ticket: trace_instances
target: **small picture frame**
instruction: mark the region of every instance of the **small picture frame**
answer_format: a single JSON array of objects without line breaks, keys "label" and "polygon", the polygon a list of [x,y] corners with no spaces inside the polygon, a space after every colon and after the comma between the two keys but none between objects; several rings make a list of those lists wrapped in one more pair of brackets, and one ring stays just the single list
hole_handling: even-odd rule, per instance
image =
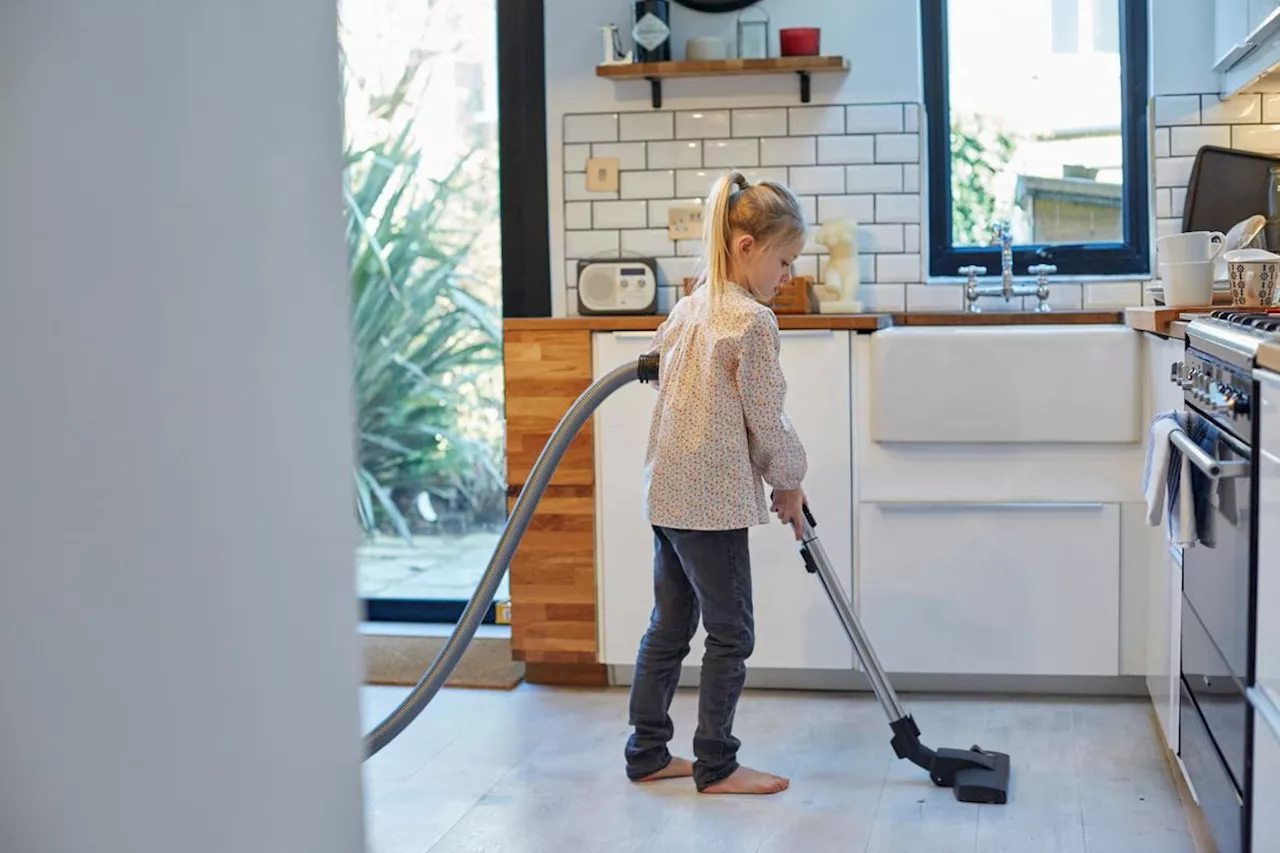
[{"label": "small picture frame", "polygon": [[619,188],[619,179],[620,161],[616,158],[592,158],[587,161],[586,184],[586,189],[591,192],[617,192]]}]

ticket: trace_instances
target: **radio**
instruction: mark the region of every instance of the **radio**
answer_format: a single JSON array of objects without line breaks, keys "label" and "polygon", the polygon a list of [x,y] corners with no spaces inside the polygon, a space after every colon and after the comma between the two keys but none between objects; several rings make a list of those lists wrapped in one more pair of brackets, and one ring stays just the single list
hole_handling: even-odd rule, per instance
[{"label": "radio", "polygon": [[657,261],[650,258],[620,260],[578,260],[577,287],[579,313],[586,316],[611,314],[626,315],[656,314],[658,301]]}]

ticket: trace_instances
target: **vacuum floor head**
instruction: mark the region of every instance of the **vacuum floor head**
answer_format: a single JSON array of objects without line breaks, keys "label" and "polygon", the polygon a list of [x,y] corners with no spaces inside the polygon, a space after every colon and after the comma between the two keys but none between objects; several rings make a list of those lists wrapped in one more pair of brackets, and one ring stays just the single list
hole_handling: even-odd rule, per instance
[{"label": "vacuum floor head", "polygon": [[953,788],[957,800],[968,803],[991,804],[1007,804],[1011,770],[1010,757],[1004,753],[983,750],[975,745],[971,750],[939,749],[936,754],[931,775],[936,784]]}]

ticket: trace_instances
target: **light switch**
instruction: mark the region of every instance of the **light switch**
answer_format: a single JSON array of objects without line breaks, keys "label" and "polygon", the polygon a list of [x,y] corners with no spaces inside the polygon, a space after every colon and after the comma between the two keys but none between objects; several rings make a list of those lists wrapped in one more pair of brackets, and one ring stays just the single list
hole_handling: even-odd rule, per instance
[{"label": "light switch", "polygon": [[620,161],[616,158],[591,158],[587,163],[586,186],[587,190],[593,192],[617,192],[619,188],[619,177]]}]

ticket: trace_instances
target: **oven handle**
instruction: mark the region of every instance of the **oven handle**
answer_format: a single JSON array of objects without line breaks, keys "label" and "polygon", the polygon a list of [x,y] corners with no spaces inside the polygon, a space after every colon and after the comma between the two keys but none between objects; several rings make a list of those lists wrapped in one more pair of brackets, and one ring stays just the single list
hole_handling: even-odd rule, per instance
[{"label": "oven handle", "polygon": [[[1238,478],[1248,475],[1250,465],[1249,461],[1237,460],[1224,462],[1214,458],[1189,438],[1183,430],[1175,429],[1170,434],[1170,442],[1190,460],[1203,474],[1214,480]],[[1235,447],[1235,443],[1228,440],[1238,452],[1248,449]]]}]

